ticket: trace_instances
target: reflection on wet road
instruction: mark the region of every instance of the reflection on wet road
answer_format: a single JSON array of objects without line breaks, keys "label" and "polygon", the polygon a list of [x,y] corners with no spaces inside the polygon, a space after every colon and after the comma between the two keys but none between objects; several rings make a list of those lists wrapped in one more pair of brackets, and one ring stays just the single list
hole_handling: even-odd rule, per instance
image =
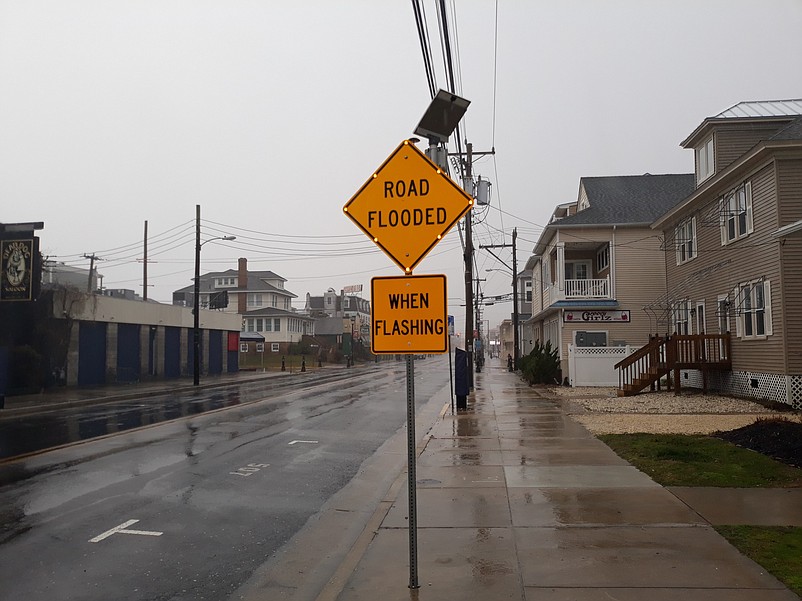
[{"label": "reflection on wet road", "polygon": [[359,380],[354,370],[332,372],[310,372],[301,377],[273,377],[204,390],[158,394],[136,399],[30,415],[0,421],[0,460],[163,422],[205,413],[211,411],[270,399],[293,388],[327,385],[342,390]]}]

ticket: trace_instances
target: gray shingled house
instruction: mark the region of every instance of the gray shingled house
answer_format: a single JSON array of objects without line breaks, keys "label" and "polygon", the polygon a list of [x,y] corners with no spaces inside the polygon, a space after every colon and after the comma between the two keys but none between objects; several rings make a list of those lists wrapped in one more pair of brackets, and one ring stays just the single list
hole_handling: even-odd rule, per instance
[{"label": "gray shingled house", "polygon": [[[642,308],[666,292],[666,267],[661,234],[650,227],[653,222],[693,192],[695,179],[693,174],[643,175],[637,176],[581,177],[577,201],[557,207],[535,246],[532,276],[532,317],[525,323],[535,339],[559,349],[562,373],[573,384],[617,385],[610,380],[612,358],[622,358],[627,345],[640,348],[657,330],[656,316]],[[570,373],[574,358],[569,356],[569,346],[573,350],[582,349],[583,362],[574,369],[589,368],[587,373]],[[605,376],[594,375],[594,358],[605,362]]]}]

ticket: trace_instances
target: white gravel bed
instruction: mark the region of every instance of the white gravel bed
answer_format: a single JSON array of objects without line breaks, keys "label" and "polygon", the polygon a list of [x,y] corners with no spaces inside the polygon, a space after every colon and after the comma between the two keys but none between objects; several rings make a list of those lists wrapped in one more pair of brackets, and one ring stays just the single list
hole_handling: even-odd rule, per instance
[{"label": "white gravel bed", "polygon": [[790,417],[795,414],[779,413],[750,400],[712,394],[705,395],[695,391],[677,396],[673,391],[650,392],[628,397],[618,397],[615,388],[586,388],[554,387],[551,392],[569,401],[568,411],[572,418],[581,423],[594,434],[643,432],[654,433],[707,434],[714,432],[735,429],[751,424],[757,419],[777,416]]}]

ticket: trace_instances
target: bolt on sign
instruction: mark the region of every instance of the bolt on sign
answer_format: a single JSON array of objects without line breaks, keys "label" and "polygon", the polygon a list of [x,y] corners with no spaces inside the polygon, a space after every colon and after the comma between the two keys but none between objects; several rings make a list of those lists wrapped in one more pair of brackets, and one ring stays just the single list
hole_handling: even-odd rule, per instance
[{"label": "bolt on sign", "polygon": [[473,205],[473,198],[460,188],[445,172],[432,162],[409,140],[404,140],[346,204],[343,210],[350,219],[406,273],[410,273],[427,254]]},{"label": "bolt on sign", "polygon": [[424,275],[422,276],[406,276],[374,277],[371,281],[371,349],[374,354],[414,354],[419,353],[430,354],[447,352],[448,348],[446,275]]}]

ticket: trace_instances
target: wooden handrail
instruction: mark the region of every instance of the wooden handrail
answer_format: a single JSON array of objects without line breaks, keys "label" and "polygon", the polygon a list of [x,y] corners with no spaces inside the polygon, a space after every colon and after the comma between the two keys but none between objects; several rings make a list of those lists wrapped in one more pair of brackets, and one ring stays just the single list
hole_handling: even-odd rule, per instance
[{"label": "wooden handrail", "polygon": [[[680,369],[702,369],[706,388],[706,370],[712,368],[727,368],[731,366],[731,340],[729,332],[724,334],[702,334],[662,336],[653,337],[647,344],[616,364],[614,368],[619,370],[619,390],[631,393],[637,389],[641,390],[657,381],[673,369],[677,381]],[[675,387],[678,391],[678,381]]]},{"label": "wooden handrail", "polygon": [[662,345],[667,341],[668,337],[658,337],[651,338],[647,344],[623,359],[614,365],[614,369],[625,368],[633,364],[650,353],[654,350]]}]

